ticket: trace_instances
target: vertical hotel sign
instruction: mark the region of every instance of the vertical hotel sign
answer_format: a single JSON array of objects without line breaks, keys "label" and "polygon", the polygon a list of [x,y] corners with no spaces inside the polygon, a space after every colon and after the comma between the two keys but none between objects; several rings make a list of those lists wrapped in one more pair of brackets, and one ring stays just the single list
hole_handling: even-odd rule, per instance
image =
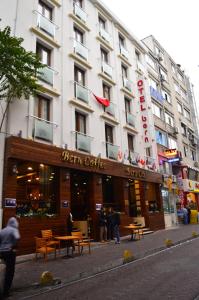
[{"label": "vertical hotel sign", "polygon": [[141,79],[140,78],[137,82],[138,93],[139,97],[139,104],[141,115],[141,125],[143,129],[143,134],[144,142],[147,148],[149,141],[149,134],[150,136],[149,129],[149,122],[147,110],[147,106],[146,102],[145,95],[144,81]]}]

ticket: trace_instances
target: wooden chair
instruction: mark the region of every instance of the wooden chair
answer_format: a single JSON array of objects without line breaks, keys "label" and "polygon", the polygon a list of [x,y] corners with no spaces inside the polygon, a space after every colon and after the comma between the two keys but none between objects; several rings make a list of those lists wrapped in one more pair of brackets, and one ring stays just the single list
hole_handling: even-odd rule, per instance
[{"label": "wooden chair", "polygon": [[52,230],[41,230],[42,239],[43,238],[45,238],[47,242],[47,245],[51,247],[52,246],[58,247],[59,249],[59,254],[60,252],[60,241],[58,240],[54,240],[54,239],[53,235]]},{"label": "wooden chair", "polygon": [[76,242],[74,242],[74,245],[78,247],[80,247],[80,253],[82,254],[84,246],[88,246],[89,254],[91,254],[90,239],[88,238],[84,238],[82,232],[78,232],[80,231],[76,232],[72,232],[72,236],[76,236],[80,239]]},{"label": "wooden chair", "polygon": [[45,238],[43,238],[35,237],[36,245],[36,260],[37,258],[37,254],[40,253],[44,255],[45,262],[46,260],[47,262],[47,257],[48,253],[50,253],[54,252],[54,256],[56,259],[56,246],[52,247],[50,247],[49,248],[48,243]]}]

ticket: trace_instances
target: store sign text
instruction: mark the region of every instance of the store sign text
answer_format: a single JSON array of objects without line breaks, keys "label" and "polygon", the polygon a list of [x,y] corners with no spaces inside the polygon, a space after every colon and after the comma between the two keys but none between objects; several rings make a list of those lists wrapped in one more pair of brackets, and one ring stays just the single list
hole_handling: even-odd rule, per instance
[{"label": "store sign text", "polygon": [[71,154],[67,151],[63,151],[61,155],[61,160],[64,161],[69,162],[67,163],[75,164],[88,167],[96,168],[100,169],[104,169],[105,167],[105,163],[100,160],[102,159],[98,158],[93,158],[87,157],[83,158],[79,156]]},{"label": "store sign text", "polygon": [[139,95],[140,108],[141,112],[141,117],[142,125],[144,132],[144,139],[145,143],[147,143],[149,142],[148,131],[148,119],[146,115],[146,105],[144,93],[144,84],[143,80],[139,79],[137,83]]},{"label": "store sign text", "polygon": [[146,172],[142,170],[135,170],[129,167],[128,166],[125,170],[127,173],[127,175],[135,178],[145,178],[146,176]]}]

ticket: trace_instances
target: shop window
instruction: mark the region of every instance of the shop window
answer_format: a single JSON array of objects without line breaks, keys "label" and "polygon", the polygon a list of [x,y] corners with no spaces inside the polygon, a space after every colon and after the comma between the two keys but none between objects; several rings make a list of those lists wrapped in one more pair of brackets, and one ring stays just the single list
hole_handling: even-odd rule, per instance
[{"label": "shop window", "polygon": [[141,216],[141,189],[139,181],[135,180],[131,180],[129,183],[129,215],[132,217],[136,217]]},{"label": "shop window", "polygon": [[42,164],[29,162],[18,162],[17,167],[17,182],[16,197],[17,203],[16,214],[19,216],[24,216],[28,217],[35,216],[46,216],[50,217],[56,214],[58,210],[57,204],[58,196],[58,173],[56,168],[54,167]]}]

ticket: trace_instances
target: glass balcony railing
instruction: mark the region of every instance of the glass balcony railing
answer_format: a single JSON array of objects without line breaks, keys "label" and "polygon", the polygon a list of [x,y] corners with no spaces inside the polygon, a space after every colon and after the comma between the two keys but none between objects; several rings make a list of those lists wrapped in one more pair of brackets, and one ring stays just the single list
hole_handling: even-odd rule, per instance
[{"label": "glass balcony railing", "polygon": [[164,100],[164,98],[161,92],[157,90],[151,86],[150,87],[150,95],[157,100],[161,102],[165,101]]},{"label": "glass balcony railing", "polygon": [[45,67],[39,70],[39,74],[40,73],[38,77],[39,77],[39,79],[53,86],[54,80],[54,70],[47,66],[45,66]]},{"label": "glass balcony railing", "polygon": [[103,60],[102,65],[102,72],[106,74],[107,75],[112,78],[112,75],[113,71],[111,66],[105,62]]},{"label": "glass balcony railing", "polygon": [[44,120],[34,117],[33,134],[33,138],[36,138],[44,140],[49,142],[53,142],[53,128],[54,124],[48,121]]},{"label": "glass balcony railing", "polygon": [[84,151],[90,153],[91,151],[91,139],[92,139],[91,137],[79,132],[76,132],[76,149],[82,151]]},{"label": "glass balcony railing", "polygon": [[109,114],[114,117],[115,117],[115,104],[111,102],[110,101],[110,105],[107,107],[105,107],[105,112]]},{"label": "glass balcony railing", "polygon": [[88,61],[88,49],[81,43],[75,40],[74,41],[74,52],[80,56],[87,61]]},{"label": "glass balcony railing", "polygon": [[130,164],[134,165],[138,165],[140,158],[140,157],[139,153],[132,151],[129,150],[129,155],[128,159],[130,163]]},{"label": "glass balcony railing", "polygon": [[84,22],[86,23],[87,17],[86,11],[85,13],[82,8],[78,5],[74,3],[74,14],[80,19]]},{"label": "glass balcony railing", "polygon": [[147,156],[145,158],[145,164],[148,169],[153,170],[155,169],[155,159],[151,157]]},{"label": "glass balcony railing", "polygon": [[120,47],[120,54],[123,56],[127,59],[129,59],[129,53],[121,44]]},{"label": "glass balcony railing", "polygon": [[130,81],[125,77],[123,77],[123,86],[131,92],[132,90],[132,85],[131,81]]},{"label": "glass balcony railing", "polygon": [[99,28],[99,33],[101,37],[109,43],[111,42],[111,37],[109,33],[102,27]]},{"label": "glass balcony railing", "polygon": [[76,99],[82,100],[83,101],[88,104],[89,100],[89,90],[83,86],[76,82],[74,82],[75,88],[75,95]]},{"label": "glass balcony railing", "polygon": [[38,11],[37,14],[37,25],[40,29],[44,31],[48,34],[54,38],[55,36],[55,30],[56,26],[52,21],[45,17],[41,14]]},{"label": "glass balcony railing", "polygon": [[135,116],[130,113],[131,112],[126,112],[126,120],[127,124],[131,125],[131,126],[135,127]]},{"label": "glass balcony railing", "polygon": [[118,156],[119,146],[114,145],[110,143],[106,142],[106,147],[107,157],[111,159],[117,160]]}]

